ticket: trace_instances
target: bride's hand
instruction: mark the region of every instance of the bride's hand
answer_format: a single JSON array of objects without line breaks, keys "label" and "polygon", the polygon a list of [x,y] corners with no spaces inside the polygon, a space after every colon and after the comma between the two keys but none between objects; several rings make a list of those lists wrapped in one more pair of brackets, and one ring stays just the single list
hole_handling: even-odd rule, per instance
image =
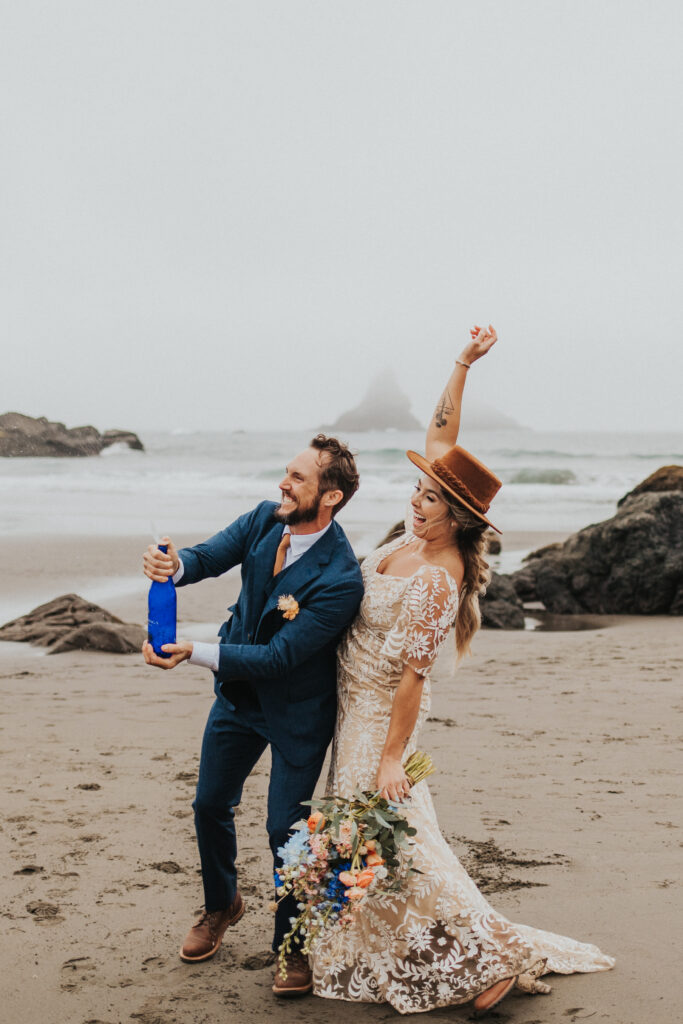
[{"label": "bride's hand", "polygon": [[497,340],[497,333],[491,324],[486,329],[476,325],[470,330],[471,341],[463,350],[459,358],[464,362],[470,364],[485,355],[495,343]]},{"label": "bride's hand", "polygon": [[400,803],[404,797],[410,794],[410,783],[401,763],[400,759],[383,757],[380,763],[376,779],[376,786],[383,798],[392,803]]}]

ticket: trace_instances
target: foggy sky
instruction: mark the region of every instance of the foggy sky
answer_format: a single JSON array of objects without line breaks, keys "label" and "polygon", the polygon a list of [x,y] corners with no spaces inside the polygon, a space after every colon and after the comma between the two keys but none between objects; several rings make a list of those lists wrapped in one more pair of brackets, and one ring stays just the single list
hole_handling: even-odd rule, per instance
[{"label": "foggy sky", "polygon": [[3,339],[0,408],[106,428],[302,428],[329,421],[358,402],[374,373],[390,364],[425,422],[473,322],[495,324],[502,340],[471,372],[467,392],[534,428],[680,430],[680,390],[683,377],[680,283],[682,122],[681,4],[594,0],[286,2],[44,0],[1,1],[2,159],[0,170],[0,313]]}]

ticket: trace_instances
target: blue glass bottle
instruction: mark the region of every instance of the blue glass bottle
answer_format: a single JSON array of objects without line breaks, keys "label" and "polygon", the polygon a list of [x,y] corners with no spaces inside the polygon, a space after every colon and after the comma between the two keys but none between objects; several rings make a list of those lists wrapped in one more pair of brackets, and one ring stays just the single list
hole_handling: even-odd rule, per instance
[{"label": "blue glass bottle", "polygon": [[[174,584],[170,576],[165,583],[152,581],[148,596],[148,640],[151,644],[155,653],[162,658],[170,658],[170,654],[161,650],[162,645],[176,642],[176,620],[177,598]],[[167,553],[167,545],[158,545],[160,551]]]}]

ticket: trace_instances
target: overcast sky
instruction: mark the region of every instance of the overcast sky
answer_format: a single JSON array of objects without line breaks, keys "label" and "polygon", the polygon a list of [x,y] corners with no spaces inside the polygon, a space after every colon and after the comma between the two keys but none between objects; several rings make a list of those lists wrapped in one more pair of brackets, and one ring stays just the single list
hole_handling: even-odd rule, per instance
[{"label": "overcast sky", "polygon": [[426,420],[472,323],[494,322],[502,340],[470,374],[469,394],[536,428],[680,430],[683,320],[681,304],[683,24],[681,0],[492,0],[320,2],[179,0],[0,0],[0,73],[2,104],[0,320],[3,338],[0,412],[10,409],[101,427],[269,428],[313,426],[356,404],[373,374],[392,364],[420,419]]}]

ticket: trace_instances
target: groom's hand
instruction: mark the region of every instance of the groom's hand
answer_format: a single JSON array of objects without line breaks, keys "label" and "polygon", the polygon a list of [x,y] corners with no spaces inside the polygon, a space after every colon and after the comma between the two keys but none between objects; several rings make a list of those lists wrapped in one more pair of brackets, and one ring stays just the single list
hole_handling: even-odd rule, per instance
[{"label": "groom's hand", "polygon": [[160,542],[168,547],[167,553],[162,552],[157,545],[150,545],[146,550],[143,556],[143,572],[151,580],[164,583],[176,573],[179,567],[179,560],[177,550],[170,538],[164,536]]},{"label": "groom's hand", "polygon": [[182,662],[189,659],[193,651],[193,643],[189,641],[181,641],[175,644],[167,644],[162,646],[162,650],[172,656],[168,658],[163,658],[156,655],[151,644],[147,641],[143,644],[142,651],[143,655],[147,664],[154,665],[163,669],[172,669]]}]

